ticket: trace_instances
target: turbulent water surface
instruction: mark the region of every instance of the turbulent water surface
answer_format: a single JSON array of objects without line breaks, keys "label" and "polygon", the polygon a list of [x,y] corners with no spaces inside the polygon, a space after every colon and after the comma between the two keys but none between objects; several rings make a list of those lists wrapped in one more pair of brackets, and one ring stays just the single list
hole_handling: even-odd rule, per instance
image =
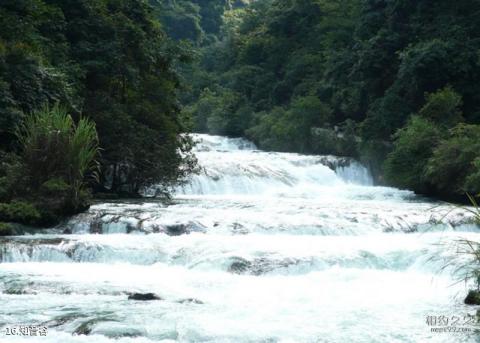
[{"label": "turbulent water surface", "polygon": [[[442,269],[455,255],[454,241],[460,237],[480,239],[466,213],[415,196],[410,192],[374,186],[368,171],[356,162],[330,156],[307,156],[259,151],[247,141],[198,134],[197,155],[203,170],[178,191],[172,206],[155,201],[106,203],[99,204],[60,227],[35,235],[0,239],[0,342],[40,341],[59,342],[400,342],[475,342],[474,333],[432,333],[432,317],[463,317],[476,311],[462,304],[466,289],[465,283],[455,283],[454,266]],[[20,325],[35,325],[48,327],[47,337],[35,338],[4,335],[7,329]],[[156,294],[162,300],[136,301],[127,298],[133,292]]]}]

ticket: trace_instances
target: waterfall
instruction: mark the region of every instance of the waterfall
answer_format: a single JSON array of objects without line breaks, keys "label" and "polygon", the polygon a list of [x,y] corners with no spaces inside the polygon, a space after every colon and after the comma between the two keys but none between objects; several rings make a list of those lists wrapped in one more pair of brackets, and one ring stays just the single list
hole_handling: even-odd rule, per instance
[{"label": "waterfall", "polygon": [[[480,241],[480,236],[467,211],[418,197],[409,191],[375,186],[367,169],[354,159],[261,151],[246,139],[199,135],[193,136],[197,143],[195,150],[201,169],[185,185],[177,188],[171,205],[150,199],[98,203],[58,227],[45,230],[34,235],[0,238],[0,331],[19,325],[48,326],[47,342],[419,342],[475,341],[473,336],[450,332],[433,334],[426,322],[428,315],[463,316],[476,312],[462,304],[466,289],[465,284],[457,282],[456,265],[469,262],[466,257],[458,256],[455,242],[459,237]],[[129,293],[155,293],[161,300],[142,302],[129,299]],[[11,342],[24,341],[19,336]],[[451,261],[458,262],[444,268]]]},{"label": "waterfall", "polygon": [[308,188],[313,187],[312,191],[318,187],[331,186],[340,186],[346,183],[369,186],[373,184],[372,178],[367,169],[355,161],[333,156],[309,156],[290,153],[281,153],[265,152],[257,150],[254,144],[240,138],[232,139],[217,136],[201,135],[194,135],[197,142],[196,152],[201,168],[200,174],[193,177],[187,185],[178,189],[177,194],[262,194],[276,192],[286,192],[300,188]]}]

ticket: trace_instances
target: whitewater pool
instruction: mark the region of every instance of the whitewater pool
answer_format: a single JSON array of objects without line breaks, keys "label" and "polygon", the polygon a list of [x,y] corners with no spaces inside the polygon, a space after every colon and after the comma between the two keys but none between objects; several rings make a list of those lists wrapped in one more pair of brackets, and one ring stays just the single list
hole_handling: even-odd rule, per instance
[{"label": "whitewater pool", "polygon": [[[472,224],[467,212],[419,197],[408,191],[374,186],[368,170],[355,161],[336,157],[263,152],[246,140],[195,134],[197,155],[202,171],[177,191],[171,206],[155,201],[141,201],[100,203],[62,225],[39,234],[0,239],[0,342],[283,342],[478,342],[469,316],[476,313],[477,308],[462,304],[469,286],[459,280],[461,273],[453,271],[466,259],[457,254],[457,240],[464,238],[480,241],[479,228]],[[6,335],[7,330],[23,325],[45,328],[45,336]],[[153,293],[162,299],[151,301],[128,300],[130,293]],[[438,332],[443,327],[456,328]]]}]

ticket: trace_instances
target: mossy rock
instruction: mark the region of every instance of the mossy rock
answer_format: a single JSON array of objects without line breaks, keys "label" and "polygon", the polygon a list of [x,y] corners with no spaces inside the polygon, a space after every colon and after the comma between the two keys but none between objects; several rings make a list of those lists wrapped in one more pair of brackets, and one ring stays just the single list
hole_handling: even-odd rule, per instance
[{"label": "mossy rock", "polygon": [[470,305],[480,305],[480,291],[470,290],[467,296],[464,301],[465,304]]},{"label": "mossy rock", "polygon": [[0,236],[9,236],[14,234],[14,232],[13,228],[11,224],[5,223],[0,222]]}]

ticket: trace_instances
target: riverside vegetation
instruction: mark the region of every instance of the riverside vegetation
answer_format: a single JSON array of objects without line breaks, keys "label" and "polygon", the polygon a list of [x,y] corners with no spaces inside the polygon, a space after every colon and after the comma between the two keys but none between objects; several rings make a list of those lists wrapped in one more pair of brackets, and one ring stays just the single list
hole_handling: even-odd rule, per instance
[{"label": "riverside vegetation", "polygon": [[[433,337],[424,319],[440,308],[458,310],[451,302],[464,288],[452,288],[452,276],[442,275],[432,284],[439,265],[427,263],[426,256],[440,257],[455,267],[472,290],[463,302],[480,305],[480,243],[465,214],[479,222],[479,209],[474,196],[469,197],[474,206],[460,209],[443,233],[445,216],[433,215],[432,201],[395,188],[375,187],[366,167],[342,158],[326,157],[340,167],[335,172],[310,154],[331,154],[358,158],[375,173],[376,182],[454,201],[480,193],[480,5],[477,0],[179,0],[1,0],[0,11],[0,235],[18,234],[27,226],[54,226],[68,216],[86,210],[94,197],[136,197],[152,185],[165,197],[196,168],[192,139],[185,132],[191,131],[252,139],[260,149],[246,140],[200,134],[196,152],[203,171],[180,192],[176,206],[160,206],[155,202],[101,203],[57,228],[65,231],[39,231],[25,237],[1,238],[0,261],[4,325],[13,326],[20,322],[46,325],[60,341],[140,337],[190,341],[228,340],[237,342],[268,341],[427,341]],[[455,252],[432,245],[440,239],[456,240]],[[388,317],[376,331],[363,328]],[[444,341],[455,341],[450,332],[444,332]],[[136,303],[153,300],[161,306]],[[347,330],[327,330],[341,325]]]},{"label": "riverside vegetation", "polygon": [[[352,156],[359,158],[371,168],[379,182],[454,201],[467,201],[465,193],[480,193],[480,64],[480,23],[477,19],[480,9],[478,1],[349,0],[340,2],[332,0],[264,0],[250,3],[225,2],[222,23],[218,19],[219,1],[178,1],[168,7],[165,23],[189,21],[171,37],[190,39],[198,48],[198,61],[184,71],[184,75],[192,86],[183,97],[185,106],[183,113],[196,131],[233,136],[244,136],[252,140],[262,149],[279,151]],[[214,30],[211,25],[201,27],[205,22],[222,24]]]},{"label": "riverside vegetation", "polygon": [[[0,182],[0,222],[18,222],[30,225],[53,225],[63,217],[87,208],[91,189],[97,192],[134,195],[155,182],[163,193],[182,180],[194,167],[196,159],[190,154],[191,144],[189,137],[178,135],[185,130],[179,119],[179,104],[177,94],[180,84],[174,65],[176,61],[189,59],[189,52],[166,36],[150,6],[141,0],[24,0],[4,0],[0,5]],[[11,232],[11,225],[0,223],[0,230],[4,233]],[[96,178],[98,182],[89,182]]]}]

